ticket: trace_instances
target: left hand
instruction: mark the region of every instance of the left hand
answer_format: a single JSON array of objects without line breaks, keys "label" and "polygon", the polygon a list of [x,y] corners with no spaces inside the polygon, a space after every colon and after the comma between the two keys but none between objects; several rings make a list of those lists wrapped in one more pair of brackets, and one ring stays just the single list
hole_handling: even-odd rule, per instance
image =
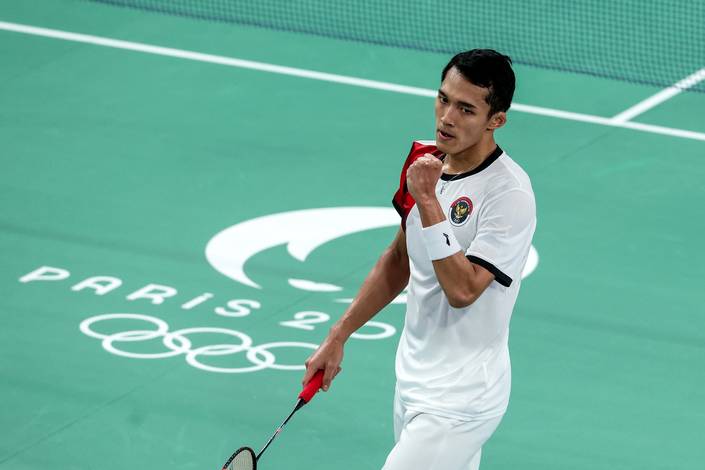
[{"label": "left hand", "polygon": [[442,173],[443,163],[440,159],[431,154],[427,153],[412,163],[406,172],[407,184],[409,191],[414,199],[418,202],[424,199],[431,197],[435,198],[435,189],[438,181]]}]

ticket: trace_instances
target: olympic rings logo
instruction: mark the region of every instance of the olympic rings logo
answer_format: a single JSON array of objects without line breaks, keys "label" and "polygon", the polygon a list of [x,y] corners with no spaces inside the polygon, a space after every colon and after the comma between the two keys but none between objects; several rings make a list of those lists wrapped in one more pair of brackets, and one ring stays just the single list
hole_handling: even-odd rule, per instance
[{"label": "olympic rings logo", "polygon": [[[290,370],[305,370],[305,365],[284,365],[276,363],[276,356],[269,350],[282,347],[291,347],[306,348],[314,350],[318,348],[316,344],[300,342],[272,342],[254,346],[251,337],[239,331],[215,327],[192,327],[169,332],[169,325],[163,320],[148,315],[128,313],[109,313],[91,317],[81,322],[80,327],[81,332],[90,337],[102,340],[102,346],[106,351],[119,356],[142,359],[161,359],[185,354],[185,360],[189,365],[209,372],[226,373],[242,373],[253,372],[265,369]],[[94,324],[118,319],[140,320],[152,324],[157,329],[144,329],[124,331],[110,334],[99,333],[91,328]],[[202,363],[200,358],[204,356],[221,356],[237,354],[246,351],[245,358],[254,365],[243,367],[218,367]],[[155,353],[144,353],[132,352],[118,348],[118,344],[148,341],[160,338],[168,351]],[[216,344],[193,348],[192,342],[187,336],[191,334],[203,334],[203,333],[225,335],[233,338],[234,343]]]}]

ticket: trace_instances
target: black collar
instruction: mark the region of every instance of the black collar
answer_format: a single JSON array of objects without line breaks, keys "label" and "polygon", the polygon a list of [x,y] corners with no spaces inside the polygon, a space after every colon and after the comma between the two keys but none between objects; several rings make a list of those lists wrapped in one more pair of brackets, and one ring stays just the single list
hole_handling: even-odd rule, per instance
[{"label": "black collar", "polygon": [[[445,181],[462,179],[462,178],[476,174],[482,171],[490,166],[493,162],[499,158],[503,151],[499,146],[495,146],[497,147],[485,158],[481,164],[472,170],[461,174],[449,174],[443,173],[440,178]],[[443,155],[442,161],[446,155]]]}]

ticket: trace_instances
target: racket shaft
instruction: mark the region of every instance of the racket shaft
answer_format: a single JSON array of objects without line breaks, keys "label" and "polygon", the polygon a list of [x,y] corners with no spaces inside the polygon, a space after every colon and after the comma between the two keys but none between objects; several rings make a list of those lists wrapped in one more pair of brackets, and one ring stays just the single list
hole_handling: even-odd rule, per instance
[{"label": "racket shaft", "polygon": [[297,402],[295,407],[289,415],[284,421],[277,429],[264,446],[257,455],[256,458],[258,461],[260,457],[278,435],[282,431],[284,427],[298,410],[307,402],[300,398]]}]

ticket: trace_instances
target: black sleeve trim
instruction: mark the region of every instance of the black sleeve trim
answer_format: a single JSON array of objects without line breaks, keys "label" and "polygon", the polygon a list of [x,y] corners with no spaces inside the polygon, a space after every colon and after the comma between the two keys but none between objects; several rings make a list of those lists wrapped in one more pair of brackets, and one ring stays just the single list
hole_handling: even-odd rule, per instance
[{"label": "black sleeve trim", "polygon": [[509,287],[513,281],[512,279],[492,264],[480,258],[471,255],[467,255],[466,258],[473,263],[483,267],[489,271],[495,276],[495,280],[500,284],[505,287]]},{"label": "black sleeve trim", "polygon": [[406,216],[404,215],[404,211],[401,206],[397,203],[396,198],[392,198],[392,203],[396,211],[397,211],[401,218],[401,227],[404,232],[406,231]]},{"label": "black sleeve trim", "polygon": [[397,203],[396,198],[395,196],[392,200],[392,204],[393,206],[400,216],[400,217],[404,218],[404,212],[400,205]]}]

